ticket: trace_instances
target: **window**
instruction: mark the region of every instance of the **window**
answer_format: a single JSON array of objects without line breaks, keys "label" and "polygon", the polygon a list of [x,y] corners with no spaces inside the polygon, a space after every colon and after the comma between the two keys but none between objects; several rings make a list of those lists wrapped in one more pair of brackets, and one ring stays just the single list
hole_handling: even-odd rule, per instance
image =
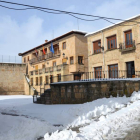
[{"label": "window", "polygon": [[49,80],[47,75],[45,78],[45,82],[47,86],[49,84]]},{"label": "window", "polygon": [[56,61],[53,61],[53,66],[56,66]]},{"label": "window", "polygon": [[53,83],[53,75],[50,75],[50,83]]},{"label": "window", "polygon": [[63,44],[63,47],[61,48],[66,49],[66,42],[63,42],[62,46]]},{"label": "window", "polygon": [[70,64],[74,64],[74,60],[73,57],[70,57]]},{"label": "window", "polygon": [[42,64],[42,69],[46,68],[45,67],[45,64]]},{"label": "window", "polygon": [[128,30],[130,31],[126,31],[125,34],[125,47],[127,48],[132,47],[132,30]]},{"label": "window", "polygon": [[[93,47],[94,53],[100,53],[101,51],[101,45],[100,47],[101,43],[101,40],[100,40],[93,42]],[[99,46],[99,44],[100,44],[100,45]]]},{"label": "window", "polygon": [[33,86],[33,78],[31,78],[31,86]]},{"label": "window", "polygon": [[95,70],[95,78],[102,78],[102,67],[97,67],[93,70]]},{"label": "window", "polygon": [[61,80],[61,74],[57,74],[57,81],[60,82]]},{"label": "window", "polygon": [[63,64],[67,64],[67,59],[65,58],[63,58],[62,61]]},{"label": "window", "polygon": [[83,64],[83,56],[78,56],[78,64]]},{"label": "window", "polygon": [[108,50],[117,48],[116,35],[114,36],[108,37],[107,40],[108,46]]},{"label": "window", "polygon": [[26,57],[24,57],[24,64],[26,61]]},{"label": "window", "polygon": [[38,85],[38,77],[36,77],[36,85]]},{"label": "window", "polygon": [[42,85],[42,75],[40,78],[40,85]]},{"label": "window", "polygon": [[28,57],[28,62],[29,60],[29,55]]},{"label": "window", "polygon": [[114,64],[116,65],[110,65],[109,68],[109,78],[118,78],[118,64]]}]

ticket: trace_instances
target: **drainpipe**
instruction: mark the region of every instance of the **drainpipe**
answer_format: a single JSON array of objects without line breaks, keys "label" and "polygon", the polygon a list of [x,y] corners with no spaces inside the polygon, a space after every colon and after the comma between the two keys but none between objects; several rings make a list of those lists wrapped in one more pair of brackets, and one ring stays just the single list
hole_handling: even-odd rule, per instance
[{"label": "drainpipe", "polygon": [[103,50],[102,48],[103,54],[103,61],[104,73],[104,79],[105,77],[105,63],[104,50],[105,49],[104,46],[104,36],[102,31],[101,30],[102,35],[102,39],[103,45],[102,45],[104,49]]}]

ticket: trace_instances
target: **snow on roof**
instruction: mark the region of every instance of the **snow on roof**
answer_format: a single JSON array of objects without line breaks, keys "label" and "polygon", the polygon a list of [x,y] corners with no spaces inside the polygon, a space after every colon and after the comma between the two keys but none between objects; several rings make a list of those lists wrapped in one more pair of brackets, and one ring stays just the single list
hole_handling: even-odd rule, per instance
[{"label": "snow on roof", "polygon": [[124,21],[119,22],[114,24],[101,29],[94,32],[87,33],[85,36],[86,36],[86,37],[94,34],[104,30],[112,27],[125,22],[138,17],[140,16],[140,14],[138,15],[137,15],[133,17],[129,18]]},{"label": "snow on roof", "polygon": [[88,33],[86,31],[74,30],[71,31],[82,33]]}]

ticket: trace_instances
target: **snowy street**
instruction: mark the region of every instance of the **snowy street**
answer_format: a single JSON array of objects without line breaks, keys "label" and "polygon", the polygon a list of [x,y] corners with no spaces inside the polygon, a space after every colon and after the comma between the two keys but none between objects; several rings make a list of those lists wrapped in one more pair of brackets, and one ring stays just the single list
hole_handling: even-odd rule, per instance
[{"label": "snowy street", "polygon": [[104,139],[109,140],[114,140],[118,138],[120,139],[132,137],[131,129],[134,128],[138,131],[140,127],[140,92],[134,92],[131,97],[125,98],[127,97],[121,97],[113,98],[115,97],[99,99],[88,103],[75,105],[48,105],[32,104],[32,96],[15,95],[11,96],[0,96],[0,140],[8,140],[6,139],[15,140],[34,140],[43,136],[45,140],[85,140],[102,140]]}]

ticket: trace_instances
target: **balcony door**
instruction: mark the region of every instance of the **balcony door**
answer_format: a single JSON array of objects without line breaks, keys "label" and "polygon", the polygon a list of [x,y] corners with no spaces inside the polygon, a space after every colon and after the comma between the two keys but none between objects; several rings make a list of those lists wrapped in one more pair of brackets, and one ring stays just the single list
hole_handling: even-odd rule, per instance
[{"label": "balcony door", "polygon": [[127,48],[132,47],[132,30],[128,30],[130,31],[125,32],[125,47]]},{"label": "balcony door", "polygon": [[102,67],[97,67],[93,70],[95,70],[95,78],[102,78]]},{"label": "balcony door", "polygon": [[135,72],[134,61],[130,61],[132,62],[128,62],[126,63],[127,69],[127,78],[135,78]]},{"label": "balcony door", "polygon": [[74,80],[81,80],[81,74],[74,74]]},{"label": "balcony door", "polygon": [[116,64],[114,65],[110,65],[109,68],[109,78],[118,78],[118,65]]}]

